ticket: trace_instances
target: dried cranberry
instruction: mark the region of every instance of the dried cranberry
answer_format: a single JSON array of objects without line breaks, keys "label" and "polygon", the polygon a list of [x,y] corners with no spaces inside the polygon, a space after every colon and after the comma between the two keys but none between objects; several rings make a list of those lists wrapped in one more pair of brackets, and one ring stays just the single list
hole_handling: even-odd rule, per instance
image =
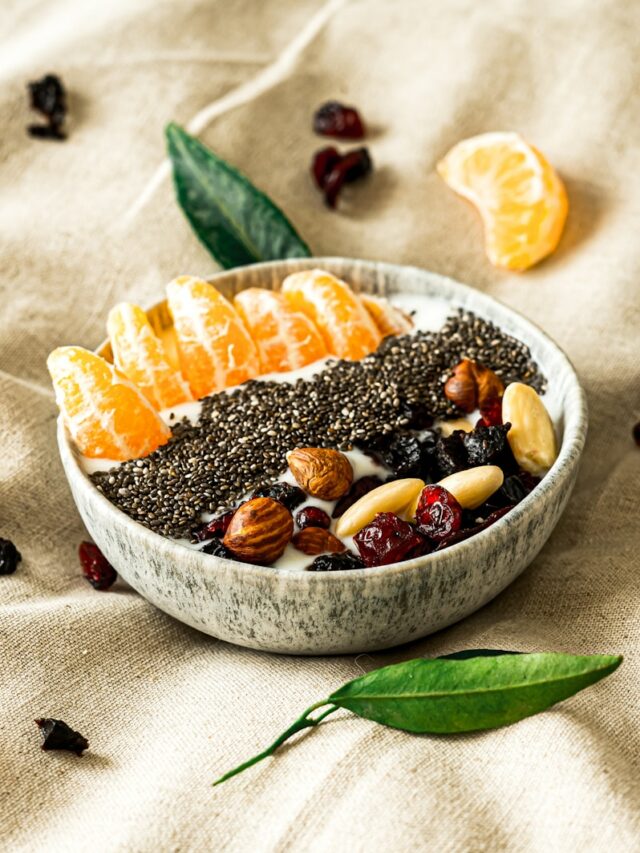
[{"label": "dried cranberry", "polygon": [[331,520],[328,514],[320,508],[315,506],[308,506],[296,512],[295,521],[300,530],[310,526],[319,527],[325,529],[329,529],[331,524]]},{"label": "dried cranberry", "polygon": [[308,571],[320,572],[331,571],[338,571],[364,568],[364,564],[357,555],[350,551],[346,551],[342,553],[318,555],[306,569]]},{"label": "dried cranberry", "polygon": [[47,120],[47,125],[30,125],[27,130],[31,136],[39,138],[48,138],[62,140],[67,138],[62,128],[67,111],[66,94],[64,87],[59,77],[49,73],[41,79],[28,84],[31,106],[35,110],[43,115]]},{"label": "dried cranberry", "polygon": [[512,456],[507,438],[507,434],[511,425],[506,424],[499,426],[478,426],[471,432],[463,433],[462,442],[466,451],[469,466],[499,465],[504,468],[512,467]]},{"label": "dried cranberry", "polygon": [[495,523],[513,508],[513,504],[501,508],[492,513],[488,518],[474,526],[459,530],[454,532],[438,543],[435,550],[442,550],[461,541],[468,539]]},{"label": "dried cranberry", "polygon": [[467,434],[462,430],[457,430],[447,437],[441,436],[437,439],[434,453],[433,455],[437,474],[439,479],[470,467],[468,461],[466,449],[462,438]]},{"label": "dried cranberry", "polygon": [[79,544],[78,553],[83,573],[85,577],[95,589],[101,590],[105,590],[111,587],[117,578],[117,574],[115,570],[107,560],[98,547],[93,543],[84,541]]},{"label": "dried cranberry", "polygon": [[462,508],[456,498],[442,486],[436,485],[428,485],[423,489],[418,502],[416,513],[416,518],[418,530],[435,542],[439,542],[460,529],[463,517]]},{"label": "dried cranberry", "polygon": [[305,494],[302,489],[285,482],[278,482],[258,489],[253,493],[252,498],[259,497],[267,497],[278,501],[291,511],[305,500]]},{"label": "dried cranberry", "polygon": [[329,146],[318,151],[314,154],[312,164],[312,173],[316,184],[321,191],[324,186],[324,181],[333,168],[340,160],[341,156],[335,147]]},{"label": "dried cranberry", "polygon": [[502,425],[502,400],[498,397],[494,397],[482,405],[480,411],[482,416],[477,425],[488,426],[497,426]]},{"label": "dried cranberry", "polygon": [[635,443],[639,446],[640,446],[640,422],[639,422],[635,424],[635,425],[632,432]]},{"label": "dried cranberry", "polygon": [[22,558],[20,553],[14,544],[9,540],[0,537],[0,575],[7,575],[15,572],[18,564]]},{"label": "dried cranberry", "polygon": [[380,566],[402,561],[426,553],[430,550],[429,544],[412,525],[390,512],[376,514],[374,519],[354,536],[354,542],[366,567]]},{"label": "dried cranberry", "polygon": [[213,537],[223,538],[234,514],[236,510],[230,510],[201,525],[192,531],[192,542],[199,542],[207,540]]},{"label": "dried cranberry", "polygon": [[35,720],[36,725],[40,728],[43,740],[42,745],[42,750],[64,750],[73,752],[79,756],[90,746],[87,739],[78,732],[70,728],[64,721],[50,718],[39,718]]},{"label": "dried cranberry", "polygon": [[220,538],[215,538],[208,542],[202,547],[201,552],[204,553],[228,559],[237,559],[223,544]]},{"label": "dried cranberry", "polygon": [[378,476],[366,476],[354,481],[348,493],[337,501],[332,513],[332,518],[338,518],[343,514],[357,501],[366,494],[384,483]]},{"label": "dried cranberry", "polygon": [[372,162],[368,150],[363,147],[352,151],[342,156],[327,175],[323,184],[324,195],[326,204],[331,208],[335,208],[338,196],[344,184],[352,182],[369,174],[372,170]]},{"label": "dried cranberry", "polygon": [[328,101],[319,107],[313,118],[313,130],[320,135],[349,139],[359,139],[364,137],[365,133],[364,124],[356,109],[342,104],[336,101]]}]

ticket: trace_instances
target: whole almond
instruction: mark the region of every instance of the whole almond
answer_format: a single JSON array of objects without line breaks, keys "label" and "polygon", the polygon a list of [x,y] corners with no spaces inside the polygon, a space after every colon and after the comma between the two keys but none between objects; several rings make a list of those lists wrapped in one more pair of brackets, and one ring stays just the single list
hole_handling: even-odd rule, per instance
[{"label": "whole almond", "polygon": [[240,506],[233,516],[223,539],[223,544],[235,556],[244,561],[261,565],[268,565],[274,562],[281,556],[293,533],[293,518],[288,509],[278,501],[268,498],[259,497],[248,501]]},{"label": "whole almond", "polygon": [[384,512],[393,512],[399,514],[420,494],[425,485],[423,480],[416,478],[409,478],[392,481],[384,484],[367,493],[349,508],[339,519],[336,528],[337,536],[349,536],[357,533],[379,513]]},{"label": "whole almond", "polygon": [[311,526],[302,529],[293,536],[292,543],[296,549],[306,554],[315,556],[324,553],[337,553],[345,551],[346,547],[344,543],[326,529]]},{"label": "whole almond", "polygon": [[472,468],[457,472],[442,479],[438,484],[448,490],[458,501],[464,509],[475,509],[487,500],[504,483],[504,476],[502,471],[498,466],[486,465]]},{"label": "whole almond", "polygon": [[353,469],[347,457],[342,453],[336,450],[321,448],[297,448],[288,454],[287,461],[290,469],[299,486],[310,495],[325,500],[337,500],[348,492],[353,480]]},{"label": "whole almond", "polygon": [[522,469],[536,476],[542,476],[553,464],[557,457],[557,443],[553,423],[543,401],[534,389],[522,383],[510,383],[505,391],[502,403],[502,416],[505,423],[512,423],[507,436],[514,457]]}]

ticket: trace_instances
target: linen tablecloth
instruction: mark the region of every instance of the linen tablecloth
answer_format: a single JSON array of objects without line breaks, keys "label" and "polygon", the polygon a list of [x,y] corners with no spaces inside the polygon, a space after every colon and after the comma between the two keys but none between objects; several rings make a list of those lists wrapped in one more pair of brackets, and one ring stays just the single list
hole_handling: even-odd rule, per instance
[{"label": "linen tablecloth", "polygon": [[[0,11],[0,239],[2,250],[0,333],[0,535],[14,540],[24,557],[15,575],[0,578],[0,847],[7,850],[184,851],[639,850],[638,514],[640,455],[630,432],[639,415],[640,149],[638,145],[640,6],[626,2],[373,0],[195,0],[169,1],[5,0]],[[54,434],[56,411],[44,362],[52,347],[71,343],[94,347],[104,337],[107,309],[119,300],[152,303],[174,275],[216,270],[177,207],[164,158],[163,128],[171,119],[180,122],[244,171],[284,209],[316,252],[418,265],[458,278],[506,302],[543,327],[569,353],[588,392],[591,427],[578,485],[561,522],[535,563],[495,601],[458,625],[408,647],[370,655],[308,659],[256,653],[206,637],[157,611],[121,581],[108,593],[95,592],[80,575],[76,550],[85,534],[59,465]],[[209,787],[215,777],[263,747],[307,706],[362,671],[410,657],[439,654],[465,647],[624,653],[627,660],[614,676],[547,712],[500,731],[456,737],[414,736],[340,714],[281,754],[217,789]],[[479,218],[436,175],[434,164],[456,140],[489,130],[515,130],[543,150],[565,179],[572,209],[556,255],[524,276],[497,271],[484,258]],[[335,213],[324,208],[307,172],[311,153],[324,143],[310,131],[312,111],[329,97],[356,104],[372,129],[367,140],[376,170]],[[67,142],[29,140],[26,83],[50,71],[61,75],[71,94]],[[85,756],[42,752],[33,718],[62,717],[90,740]]]}]

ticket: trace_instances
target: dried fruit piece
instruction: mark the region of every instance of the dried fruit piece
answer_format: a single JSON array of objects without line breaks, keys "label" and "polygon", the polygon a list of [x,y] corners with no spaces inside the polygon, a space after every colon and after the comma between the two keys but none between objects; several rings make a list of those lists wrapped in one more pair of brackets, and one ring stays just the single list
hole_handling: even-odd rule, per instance
[{"label": "dried fruit piece", "polygon": [[469,467],[467,455],[463,440],[465,433],[461,430],[456,430],[448,436],[442,436],[437,439],[435,444],[434,457],[435,464],[440,477],[446,476]]},{"label": "dried fruit piece", "polygon": [[419,497],[415,515],[418,530],[435,542],[439,542],[458,530],[462,522],[462,508],[456,498],[445,487],[438,485],[429,485],[424,488]]},{"label": "dried fruit piece", "polygon": [[105,458],[120,461],[139,458],[148,454],[167,442],[171,433],[150,403],[132,383],[116,371],[114,367],[99,356],[80,347],[59,347],[48,356],[47,365],[52,378],[58,404],[66,426],[81,453],[92,458]]},{"label": "dried fruit piece", "polygon": [[70,728],[64,721],[50,718],[39,718],[34,721],[41,731],[42,739],[42,744],[41,748],[46,751],[51,750],[62,750],[74,752],[76,755],[81,756],[82,752],[88,748],[89,744],[86,738],[78,732]]},{"label": "dried fruit piece", "polygon": [[293,533],[293,519],[288,509],[281,502],[268,498],[253,498],[240,506],[235,513],[224,537],[222,544],[235,556],[244,561],[261,565],[268,565],[274,562],[281,556]]},{"label": "dried fruit piece", "polygon": [[162,342],[155,334],[145,312],[139,306],[128,303],[120,303],[111,310],[108,317],[107,328],[116,368],[138,387],[156,409],[168,408],[192,400],[188,385],[181,374],[172,367],[166,354]]},{"label": "dried fruit piece", "polygon": [[400,309],[390,303],[387,299],[363,293],[360,298],[383,336],[398,335],[408,334],[413,330],[414,324],[410,317]]},{"label": "dried fruit piece", "polygon": [[439,542],[436,548],[438,551],[464,540],[470,538],[493,524],[514,508],[513,505],[508,505],[495,511],[484,521],[470,528],[461,529]]},{"label": "dried fruit piece", "polygon": [[635,424],[635,425],[632,432],[635,443],[639,446],[640,446],[640,422],[639,422]]},{"label": "dried fruit piece", "polygon": [[408,432],[396,432],[389,434],[382,435],[361,443],[356,441],[356,444],[377,461],[386,466],[395,476],[404,478],[420,476],[424,478],[427,469],[430,463],[430,447],[425,448],[422,441],[418,436]]},{"label": "dried fruit piece", "polygon": [[18,564],[23,558],[14,543],[9,540],[0,537],[0,575],[7,575],[15,572]]},{"label": "dried fruit piece", "polygon": [[313,130],[320,135],[349,139],[359,139],[364,137],[365,133],[364,124],[357,110],[353,107],[347,106],[337,101],[328,101],[321,105],[316,111],[313,118]]},{"label": "dried fruit piece", "polygon": [[372,170],[373,166],[371,158],[367,148],[355,149],[343,155],[333,166],[325,178],[323,184],[323,190],[326,204],[332,209],[336,206],[338,196],[344,186],[368,175]]},{"label": "dried fruit piece", "polygon": [[514,457],[521,468],[536,476],[542,476],[553,464],[557,457],[557,447],[555,433],[552,421],[542,400],[534,389],[522,383],[511,383],[505,391],[502,404],[503,420],[512,424],[507,436]]},{"label": "dried fruit piece", "polygon": [[224,545],[220,538],[216,537],[202,547],[201,551],[206,554],[228,559],[239,559],[236,555],[232,554]]},{"label": "dried fruit piece", "polygon": [[357,555],[350,551],[346,551],[338,554],[326,554],[316,557],[310,565],[306,567],[307,571],[321,572],[330,571],[340,571],[358,569],[364,568],[364,563]]},{"label": "dried fruit piece", "polygon": [[251,498],[260,497],[267,497],[278,501],[284,505],[288,510],[292,512],[294,508],[304,501],[306,497],[304,491],[297,486],[284,482],[278,482],[256,489]]},{"label": "dried fruit piece", "polygon": [[48,74],[39,80],[30,82],[28,86],[31,109],[41,113],[47,120],[46,125],[28,125],[28,132],[31,137],[64,140],[66,136],[63,127],[67,110],[66,92],[61,80],[57,75]]},{"label": "dried fruit piece", "polygon": [[318,555],[324,553],[338,553],[346,550],[345,544],[327,530],[320,527],[315,527],[309,526],[300,530],[293,536],[292,543],[296,549],[308,555]]},{"label": "dried fruit piece", "polygon": [[95,589],[103,591],[110,588],[117,579],[117,572],[95,544],[87,541],[80,542],[78,549],[79,559],[84,576]]},{"label": "dried fruit piece", "polygon": [[455,473],[441,480],[438,484],[451,492],[464,509],[475,509],[487,500],[496,490],[500,488],[504,480],[504,476],[501,469],[493,465],[487,465],[468,469]]},{"label": "dried fruit piece", "polygon": [[282,291],[294,309],[307,315],[320,331],[329,352],[342,358],[359,359],[376,349],[381,339],[381,335],[363,304],[347,284],[327,272],[320,270],[310,270],[291,274],[283,282]]},{"label": "dried fruit piece", "polygon": [[556,247],[562,234],[568,210],[567,195],[562,181],[541,153],[515,133],[496,132],[484,134],[462,141],[451,149],[437,167],[439,174],[452,189],[473,203],[483,218],[487,256],[493,264],[512,270],[525,270],[551,253]]},{"label": "dried fruit piece", "polygon": [[331,520],[328,514],[320,508],[315,506],[307,506],[297,512],[295,516],[295,522],[299,529],[303,529],[307,527],[317,527],[329,530],[331,524]]},{"label": "dried fruit piece", "polygon": [[220,538],[224,536],[234,514],[235,510],[231,510],[213,518],[213,519],[199,526],[192,531],[192,542],[199,542],[207,540],[213,537]]},{"label": "dried fruit piece", "polygon": [[477,426],[497,426],[502,425],[502,401],[501,397],[496,397],[484,403],[480,408],[482,418],[478,421]]},{"label": "dried fruit piece", "polygon": [[220,294],[211,283],[189,276],[182,276],[167,284],[167,300],[176,330],[178,350],[182,371],[195,398],[199,399],[209,394],[241,383],[259,374],[259,361],[256,346],[233,305]]},{"label": "dried fruit piece", "polygon": [[341,516],[364,495],[383,484],[382,478],[372,475],[360,478],[353,483],[348,493],[338,500],[333,510],[332,515],[334,519]]},{"label": "dried fruit piece", "polygon": [[249,288],[235,295],[234,304],[257,346],[262,373],[280,372],[298,369],[327,356],[327,349],[320,333],[311,320],[304,314],[293,309],[285,297],[281,293],[261,288]]},{"label": "dried fruit piece", "polygon": [[287,462],[292,473],[301,488],[310,495],[325,500],[337,500],[348,492],[353,480],[353,470],[349,461],[345,455],[338,451],[324,448],[298,448],[287,454]]},{"label": "dried fruit piece", "polygon": [[323,190],[324,184],[326,178],[333,168],[341,160],[341,155],[335,147],[330,146],[319,150],[313,156],[311,171],[318,189]]},{"label": "dried fruit piece", "polygon": [[462,441],[467,453],[468,462],[472,466],[491,465],[499,465],[503,470],[508,467],[513,467],[508,463],[512,463],[510,447],[508,441],[508,433],[510,429],[510,423],[500,426],[478,426],[471,432],[465,433],[462,437]]},{"label": "dried fruit piece", "polygon": [[416,478],[409,478],[388,482],[369,492],[361,498],[346,511],[339,520],[336,527],[336,534],[340,537],[350,536],[356,533],[373,520],[378,513],[401,513],[419,494],[425,486],[424,480]]},{"label": "dried fruit piece", "polygon": [[372,521],[362,528],[354,537],[354,542],[366,567],[385,565],[402,561],[428,552],[430,548],[424,537],[409,524],[390,511],[376,514]]}]

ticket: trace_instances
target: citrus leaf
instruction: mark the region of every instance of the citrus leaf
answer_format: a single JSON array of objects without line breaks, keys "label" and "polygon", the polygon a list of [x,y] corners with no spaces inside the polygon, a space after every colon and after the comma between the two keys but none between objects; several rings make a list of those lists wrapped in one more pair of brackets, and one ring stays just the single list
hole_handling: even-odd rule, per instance
[{"label": "citrus leaf", "polygon": [[512,723],[541,711],[605,677],[619,667],[622,657],[604,655],[580,656],[552,653],[502,654],[461,659],[417,659],[375,670],[348,683],[328,697],[327,702],[349,710],[362,717],[411,732],[446,734],[494,728]]},{"label": "citrus leaf", "polygon": [[175,123],[166,126],[167,148],[173,167],[174,184],[178,201],[197,236],[222,267],[229,268],[269,260],[311,256],[311,251],[279,208],[241,173],[222,159]]}]

